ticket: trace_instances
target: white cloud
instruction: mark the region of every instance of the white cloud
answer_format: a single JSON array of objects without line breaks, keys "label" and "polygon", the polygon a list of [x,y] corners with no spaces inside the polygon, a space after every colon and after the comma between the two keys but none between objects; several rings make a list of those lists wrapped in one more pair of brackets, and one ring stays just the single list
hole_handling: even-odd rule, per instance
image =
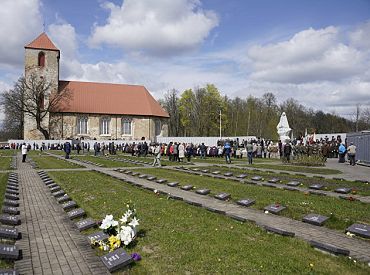
[{"label": "white cloud", "polygon": [[105,3],[104,7],[110,10],[110,15],[105,25],[101,26],[96,25],[93,29],[90,39],[90,44],[94,46],[105,44],[123,48],[130,51],[144,51],[161,55],[170,55],[176,53],[193,49],[201,44],[208,35],[212,29],[218,25],[218,19],[216,14],[211,11],[205,11],[201,9],[200,0],[124,0],[121,6],[117,6],[110,2]]},{"label": "white cloud", "polygon": [[0,41],[3,41],[0,44],[0,67],[7,67],[7,68],[16,66],[23,64],[24,54],[24,46],[42,32],[42,17],[40,13],[40,0],[1,0],[0,19]]}]

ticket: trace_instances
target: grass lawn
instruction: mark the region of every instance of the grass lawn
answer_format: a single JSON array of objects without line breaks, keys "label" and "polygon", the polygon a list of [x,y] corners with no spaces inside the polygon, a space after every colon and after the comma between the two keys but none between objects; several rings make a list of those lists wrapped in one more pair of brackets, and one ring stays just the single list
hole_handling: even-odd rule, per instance
[{"label": "grass lawn", "polygon": [[343,187],[353,188],[354,192],[359,195],[370,196],[370,184],[363,183],[354,181],[340,180],[329,179],[314,177],[308,177],[304,175],[294,174],[283,174],[284,172],[265,171],[256,169],[254,170],[222,166],[211,166],[207,167],[202,167],[202,169],[207,169],[211,171],[219,171],[223,173],[226,172],[232,172],[236,175],[244,173],[249,175],[246,179],[250,179],[252,177],[256,175],[262,176],[266,180],[270,179],[274,177],[278,178],[282,181],[279,183],[285,184],[290,181],[295,180],[301,182],[301,186],[299,187],[304,187],[308,188],[311,184],[318,183],[325,185],[325,190],[330,191],[334,191],[336,188]]},{"label": "grass lawn", "polygon": [[6,149],[2,150],[0,150],[0,157],[3,156],[12,156],[18,154],[16,153],[21,151],[20,150]]},{"label": "grass lawn", "polygon": [[82,166],[62,160],[52,156],[44,155],[32,155],[32,160],[37,164],[37,168],[42,169],[62,169],[69,168],[83,168]]},{"label": "grass lawn", "polygon": [[163,169],[136,169],[134,171],[157,176],[159,178],[165,178],[171,181],[179,181],[181,185],[191,184],[198,189],[206,188],[211,190],[210,197],[223,192],[230,194],[233,201],[245,198],[255,199],[256,203],[251,207],[262,210],[266,206],[274,203],[278,203],[288,207],[280,214],[300,221],[306,214],[313,213],[324,215],[330,217],[325,226],[334,229],[343,230],[354,222],[361,222],[370,224],[370,204],[349,201],[331,197],[325,197],[314,195],[308,195],[302,192],[295,192],[268,187],[240,183],[229,180],[216,179],[208,177],[202,177],[176,171],[171,171]]},{"label": "grass lawn", "polygon": [[[10,175],[7,173],[0,173],[0,197],[1,201],[3,201],[8,177]],[[13,268],[14,264],[13,261],[3,260],[5,259],[0,259],[0,268],[4,268],[5,269],[9,268]],[[1,242],[1,243],[10,244],[14,244],[14,241],[2,239]]]},{"label": "grass lawn", "polygon": [[304,173],[310,173],[317,174],[330,175],[334,174],[334,175],[343,173],[339,170],[326,168],[315,168],[303,166],[299,166],[286,164],[271,164],[263,163],[265,164],[260,164],[256,163],[258,164],[254,164],[251,166],[247,164],[246,166],[248,167],[255,168],[268,169],[286,171],[290,171]]},{"label": "grass lawn", "polygon": [[124,162],[119,161],[115,161],[107,159],[103,157],[98,157],[86,155],[76,155],[71,157],[73,160],[73,158],[77,158],[83,160],[90,161],[94,163],[101,164],[104,166],[102,167],[137,167],[142,165],[138,165]]},{"label": "grass lawn", "polygon": [[107,214],[113,214],[117,219],[123,214],[126,202],[130,200],[135,203],[140,221],[139,236],[135,247],[127,249],[129,253],[136,252],[142,254],[142,260],[138,262],[129,270],[129,274],[253,274],[257,273],[266,274],[312,274],[316,273],[329,274],[368,274],[369,270],[364,264],[359,263],[355,264],[347,258],[325,255],[313,249],[306,243],[295,238],[288,238],[267,233],[251,223],[240,223],[224,216],[209,212],[203,209],[191,206],[183,202],[168,199],[164,196],[157,196],[152,192],[134,187],[120,181],[98,173],[74,171],[67,173],[53,171],[48,173],[92,218],[101,219]]},{"label": "grass lawn", "polygon": [[0,170],[10,170],[11,168],[10,166],[12,161],[12,157],[0,157]]}]

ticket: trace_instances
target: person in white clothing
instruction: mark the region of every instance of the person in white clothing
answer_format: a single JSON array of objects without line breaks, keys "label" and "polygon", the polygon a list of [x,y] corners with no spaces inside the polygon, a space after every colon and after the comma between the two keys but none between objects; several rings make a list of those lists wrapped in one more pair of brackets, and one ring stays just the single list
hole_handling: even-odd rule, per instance
[{"label": "person in white clothing", "polygon": [[22,162],[25,162],[26,160],[27,153],[28,151],[26,143],[23,143],[21,148],[22,158]]}]

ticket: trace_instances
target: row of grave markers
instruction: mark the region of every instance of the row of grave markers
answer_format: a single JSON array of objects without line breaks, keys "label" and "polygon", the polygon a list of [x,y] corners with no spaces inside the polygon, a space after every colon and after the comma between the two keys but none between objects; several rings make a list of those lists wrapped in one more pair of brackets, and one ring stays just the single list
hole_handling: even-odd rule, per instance
[{"label": "row of grave markers", "polygon": [[[8,179],[7,185],[6,187],[2,209],[2,213],[0,216],[0,221],[2,225],[0,227],[0,237],[6,244],[0,244],[0,258],[12,261],[18,260],[22,258],[22,251],[17,245],[11,244],[22,237],[21,233],[18,230],[15,226],[21,225],[21,221],[19,217],[20,212],[17,207],[19,207],[19,184],[18,175],[15,173],[10,173]],[[19,274],[16,270],[10,269],[0,269],[0,274]]]},{"label": "row of grave markers", "polygon": [[[125,169],[118,168],[113,170],[118,172],[133,176],[138,176],[138,178],[156,182],[160,184],[167,183],[168,186],[173,187],[179,187],[179,183],[180,182],[169,182],[165,179],[158,179],[154,176],[143,174]],[[311,240],[309,243],[314,247],[327,252],[337,255],[341,255],[348,256],[350,252],[347,250],[331,245]],[[364,238],[370,238],[370,226],[363,224],[354,224],[346,229],[346,231]],[[328,218],[328,217],[317,214],[309,214],[304,216],[302,220],[303,222],[318,226],[322,226]],[[296,233],[268,226],[261,225],[266,231],[281,235],[294,237]],[[265,207],[264,210],[274,214],[278,214],[286,208],[286,207],[279,204],[272,204]],[[254,204],[256,200],[250,199],[242,199],[237,201],[237,204],[244,207],[248,207]],[[221,193],[214,196],[217,199],[225,201],[231,198],[230,194],[225,193]],[[125,180],[127,183],[153,191],[155,189],[151,187],[145,187],[141,184],[133,181]],[[207,195],[212,191],[208,189],[199,189],[195,192],[200,195]],[[208,210],[220,214],[227,214],[223,211],[212,207],[204,207]],[[182,190],[188,191],[193,190],[193,186],[191,185],[180,186]],[[168,193],[159,191],[161,193],[168,195],[174,199],[182,200],[182,198]],[[229,216],[240,221],[247,221],[244,218],[230,214]],[[186,202],[193,205],[202,207],[203,205],[197,202],[184,200]]]},{"label": "row of grave markers", "polygon": [[[80,232],[88,229],[97,227],[98,224],[91,218],[85,218],[86,214],[82,208],[78,208],[78,204],[69,197],[61,187],[57,184],[49,177],[45,171],[39,171],[38,173],[44,183],[48,186],[52,196],[56,198],[57,202],[62,205],[61,206],[71,220],[81,219],[75,222],[76,227]],[[129,264],[134,260],[121,248],[112,251],[106,255],[99,257],[103,262],[110,272],[123,268]],[[100,231],[87,236],[90,245],[93,238],[95,241],[106,240],[110,237],[103,232]]]}]

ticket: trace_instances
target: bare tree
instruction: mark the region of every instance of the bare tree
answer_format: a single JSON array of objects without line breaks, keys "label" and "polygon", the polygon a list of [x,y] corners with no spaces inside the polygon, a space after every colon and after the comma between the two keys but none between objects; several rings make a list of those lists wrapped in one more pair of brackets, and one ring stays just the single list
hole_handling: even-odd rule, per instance
[{"label": "bare tree", "polygon": [[60,91],[52,90],[52,84],[48,82],[43,78],[41,78],[33,74],[27,80],[23,77],[19,78],[12,89],[3,93],[1,102],[5,109],[9,108],[16,114],[22,114],[22,116],[28,116],[36,122],[36,127],[43,135],[45,139],[50,139],[49,121],[45,121],[50,113],[60,111],[62,101],[67,103],[73,94],[67,88]]}]

